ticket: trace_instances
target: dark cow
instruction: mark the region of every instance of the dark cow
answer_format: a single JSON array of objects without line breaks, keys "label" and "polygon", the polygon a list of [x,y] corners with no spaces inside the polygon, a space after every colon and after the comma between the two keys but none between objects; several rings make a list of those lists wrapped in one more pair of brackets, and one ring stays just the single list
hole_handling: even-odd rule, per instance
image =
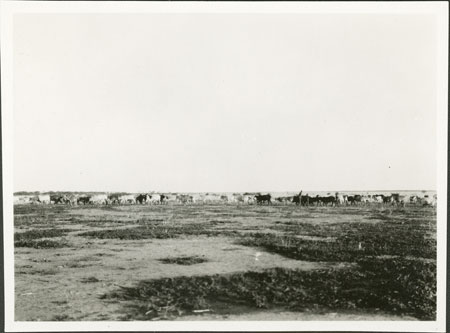
[{"label": "dark cow", "polygon": [[388,196],[382,195],[383,201],[383,203],[392,203],[393,201],[393,197],[392,195]]},{"label": "dark cow", "polygon": [[302,191],[300,191],[298,195],[294,196],[293,196],[291,201],[297,205],[301,205],[302,203]]},{"label": "dark cow", "polygon": [[302,206],[308,206],[310,205],[310,201],[311,197],[308,195],[303,195],[305,196],[301,196],[300,200],[301,200],[300,202]]},{"label": "dark cow", "polygon": [[146,194],[139,194],[136,198],[136,203],[143,204],[145,204],[147,201],[148,195]]},{"label": "dark cow", "polygon": [[255,197],[257,204],[264,204],[266,201],[268,205],[272,204],[271,199],[271,195],[269,194],[264,195],[258,194],[259,195],[255,195]]},{"label": "dark cow", "polygon": [[320,201],[323,205],[327,206],[329,203],[332,206],[336,205],[336,200],[335,196],[328,196],[324,197],[320,197]]},{"label": "dark cow", "polygon": [[83,205],[88,204],[89,204],[90,200],[91,197],[89,196],[81,196],[77,199],[77,203],[79,204],[82,203]]},{"label": "dark cow", "polygon": [[319,195],[316,195],[316,197],[309,197],[308,204],[309,205],[314,205],[314,203],[317,207],[321,202]]},{"label": "dark cow", "polygon": [[50,195],[50,202],[53,202],[55,204],[64,204],[68,203],[68,198],[64,195]]}]

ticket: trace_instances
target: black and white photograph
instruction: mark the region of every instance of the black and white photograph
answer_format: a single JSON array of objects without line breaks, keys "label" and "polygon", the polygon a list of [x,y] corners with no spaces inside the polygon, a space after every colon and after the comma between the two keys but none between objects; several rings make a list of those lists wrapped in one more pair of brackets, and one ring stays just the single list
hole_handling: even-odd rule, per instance
[{"label": "black and white photograph", "polygon": [[2,144],[5,317],[6,331],[162,330],[407,331],[445,332],[446,268],[448,78],[448,2],[166,2],[78,2],[2,1],[1,6]]}]

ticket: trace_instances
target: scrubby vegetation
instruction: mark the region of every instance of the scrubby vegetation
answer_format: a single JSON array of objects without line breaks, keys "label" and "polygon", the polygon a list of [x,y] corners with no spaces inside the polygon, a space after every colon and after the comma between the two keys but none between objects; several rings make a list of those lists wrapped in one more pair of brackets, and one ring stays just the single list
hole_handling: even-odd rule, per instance
[{"label": "scrubby vegetation", "polygon": [[176,238],[184,235],[188,236],[197,235],[216,236],[220,234],[232,236],[239,234],[235,231],[225,231],[211,230],[204,224],[198,224],[192,223],[190,224],[180,224],[182,225],[169,224],[165,225],[161,224],[157,225],[155,224],[130,228],[120,229],[114,229],[98,230],[80,233],[79,236],[96,238],[101,239],[119,239],[126,240],[149,239],[163,239]]},{"label": "scrubby vegetation", "polygon": [[[386,259],[372,258],[359,261],[357,266],[350,269],[333,269],[310,271],[302,271],[279,268],[266,270],[262,272],[250,272],[222,275],[167,278],[140,282],[136,287],[124,289],[103,296],[104,299],[116,299],[133,301],[125,320],[169,319],[173,316],[187,314],[199,309],[208,309],[218,312],[217,302],[224,302],[230,305],[244,305],[256,308],[281,308],[303,311],[309,309],[324,311],[363,309],[374,311],[382,310],[396,314],[414,316],[423,320],[430,320],[435,317],[436,273],[435,263],[402,259]],[[397,272],[393,276],[392,271]]]},{"label": "scrubby vegetation", "polygon": [[21,240],[14,242],[14,246],[17,247],[27,247],[39,249],[43,249],[58,248],[67,247],[68,243],[66,241],[60,240],[62,241],[46,240],[36,240],[31,239],[27,240]]},{"label": "scrubby vegetation", "polygon": [[55,229],[34,229],[23,232],[16,232],[14,235],[14,240],[17,241],[31,240],[35,239],[46,238],[60,237],[66,235],[68,231],[69,232],[74,230],[70,229],[59,229],[53,228]]}]

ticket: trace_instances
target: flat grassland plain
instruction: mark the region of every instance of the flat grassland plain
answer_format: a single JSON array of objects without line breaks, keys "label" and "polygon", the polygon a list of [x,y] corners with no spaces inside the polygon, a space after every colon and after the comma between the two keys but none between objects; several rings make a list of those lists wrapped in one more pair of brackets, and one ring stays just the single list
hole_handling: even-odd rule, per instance
[{"label": "flat grassland plain", "polygon": [[381,204],[329,207],[302,207],[293,205],[197,204],[163,205],[18,205],[14,206],[15,246],[15,321],[219,320],[436,320],[436,207],[408,204],[403,207]]}]

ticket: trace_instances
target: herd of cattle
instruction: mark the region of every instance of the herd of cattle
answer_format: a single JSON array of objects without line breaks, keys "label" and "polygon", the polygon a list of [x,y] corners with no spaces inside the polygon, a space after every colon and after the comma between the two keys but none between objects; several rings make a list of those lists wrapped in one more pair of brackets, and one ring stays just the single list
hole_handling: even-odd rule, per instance
[{"label": "herd of cattle", "polygon": [[171,203],[188,204],[217,204],[221,203],[242,204],[293,204],[303,206],[323,206],[356,205],[373,203],[399,205],[411,204],[420,205],[435,206],[437,201],[437,195],[430,196],[428,195],[421,196],[415,195],[403,195],[396,193],[388,194],[367,194],[363,195],[357,194],[353,195],[343,194],[336,192],[333,196],[330,192],[327,196],[311,195],[301,193],[291,196],[276,196],[269,194],[252,193],[236,194],[154,194],[97,194],[93,195],[57,194],[19,195],[14,195],[14,204],[59,204],[76,205],[99,204],[107,205],[122,204],[167,204]]}]

